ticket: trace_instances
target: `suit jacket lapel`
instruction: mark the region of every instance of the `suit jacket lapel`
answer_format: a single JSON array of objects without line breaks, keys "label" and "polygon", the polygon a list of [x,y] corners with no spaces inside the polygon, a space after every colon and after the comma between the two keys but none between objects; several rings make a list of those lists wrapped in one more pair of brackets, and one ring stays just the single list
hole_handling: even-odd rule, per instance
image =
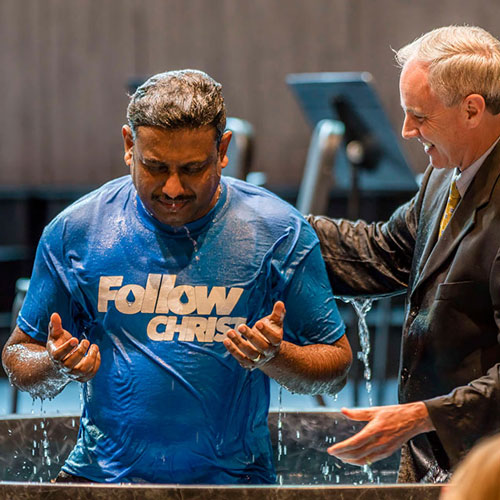
[{"label": "suit jacket lapel", "polygon": [[500,174],[500,142],[485,161],[475,176],[464,197],[458,205],[447,227],[439,239],[438,234],[440,222],[447,200],[447,195],[451,181],[452,171],[446,172],[441,181],[445,192],[443,197],[443,190],[436,190],[436,203],[434,204],[435,212],[430,214],[428,231],[430,236],[424,248],[420,262],[421,271],[414,286],[413,291],[419,286],[442,265],[459,244],[466,234],[471,230],[474,225],[477,210],[488,203],[493,188]]},{"label": "suit jacket lapel", "polygon": [[431,192],[430,200],[424,209],[426,217],[420,219],[419,226],[419,237],[424,240],[424,245],[419,257],[419,261],[417,265],[417,276],[415,277],[413,289],[421,282],[424,276],[428,274],[427,271],[429,259],[438,239],[438,234],[440,222],[443,213],[447,202],[449,190],[449,185],[451,181],[452,172],[444,170],[432,172],[433,179],[428,181],[436,186],[428,185],[427,190]]}]

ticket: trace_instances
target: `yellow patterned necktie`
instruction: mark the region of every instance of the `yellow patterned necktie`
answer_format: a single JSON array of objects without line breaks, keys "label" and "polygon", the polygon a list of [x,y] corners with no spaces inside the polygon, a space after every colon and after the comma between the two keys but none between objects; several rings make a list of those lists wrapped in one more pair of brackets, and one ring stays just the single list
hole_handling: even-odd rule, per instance
[{"label": "yellow patterned necktie", "polygon": [[454,178],[451,184],[447,204],[441,220],[439,232],[439,237],[441,236],[444,230],[450,221],[451,217],[454,212],[457,205],[460,200],[460,194],[457,187],[456,182],[456,178]]}]

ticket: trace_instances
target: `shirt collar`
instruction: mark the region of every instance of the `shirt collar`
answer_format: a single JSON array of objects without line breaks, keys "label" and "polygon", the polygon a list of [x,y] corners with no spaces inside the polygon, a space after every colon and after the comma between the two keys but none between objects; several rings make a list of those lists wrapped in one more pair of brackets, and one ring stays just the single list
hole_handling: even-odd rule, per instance
[{"label": "shirt collar", "polygon": [[474,177],[477,173],[485,160],[494,148],[500,139],[499,136],[485,153],[462,172],[457,168],[455,172],[455,177],[456,185],[461,197],[463,198]]}]

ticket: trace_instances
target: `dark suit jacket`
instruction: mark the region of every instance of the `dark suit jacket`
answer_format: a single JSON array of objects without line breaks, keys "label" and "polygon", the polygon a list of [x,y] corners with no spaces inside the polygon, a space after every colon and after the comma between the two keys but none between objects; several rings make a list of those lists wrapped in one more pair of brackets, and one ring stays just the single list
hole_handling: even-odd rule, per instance
[{"label": "dark suit jacket", "polygon": [[438,240],[439,223],[446,204],[452,171],[429,168],[415,197],[396,211],[388,222],[370,224],[317,217],[308,218],[320,238],[322,251],[335,295],[362,296],[390,295],[406,291],[406,315],[402,336],[399,394],[400,402],[424,401],[437,431],[417,436],[402,449],[400,481],[442,481],[466,452],[482,437],[500,430],[500,165],[500,143],[483,163],[456,209],[446,229]]}]

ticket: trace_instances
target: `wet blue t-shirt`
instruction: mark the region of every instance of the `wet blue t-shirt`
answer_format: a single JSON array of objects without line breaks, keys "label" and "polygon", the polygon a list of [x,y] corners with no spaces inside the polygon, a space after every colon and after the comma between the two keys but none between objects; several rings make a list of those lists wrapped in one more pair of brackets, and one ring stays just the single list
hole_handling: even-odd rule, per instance
[{"label": "wet blue t-shirt", "polygon": [[39,341],[46,341],[50,314],[58,311],[65,329],[100,346],[102,364],[95,377],[83,385],[84,404],[77,444],[63,467],[66,472],[100,482],[203,483],[207,484],[272,483],[275,479],[267,420],[269,401],[269,378],[259,370],[243,370],[222,344],[226,331],[242,323],[251,324],[271,312],[274,302],[283,299],[286,309],[284,339],[297,344],[333,343],[343,335],[344,327],[333,298],[315,234],[297,211],[268,191],[223,176],[220,200],[206,216],[184,227],[174,228],[161,224],[148,213],[138,197],[129,175],[110,182],[70,206],[48,225],[39,244],[31,284],[17,322],[20,329]]}]

